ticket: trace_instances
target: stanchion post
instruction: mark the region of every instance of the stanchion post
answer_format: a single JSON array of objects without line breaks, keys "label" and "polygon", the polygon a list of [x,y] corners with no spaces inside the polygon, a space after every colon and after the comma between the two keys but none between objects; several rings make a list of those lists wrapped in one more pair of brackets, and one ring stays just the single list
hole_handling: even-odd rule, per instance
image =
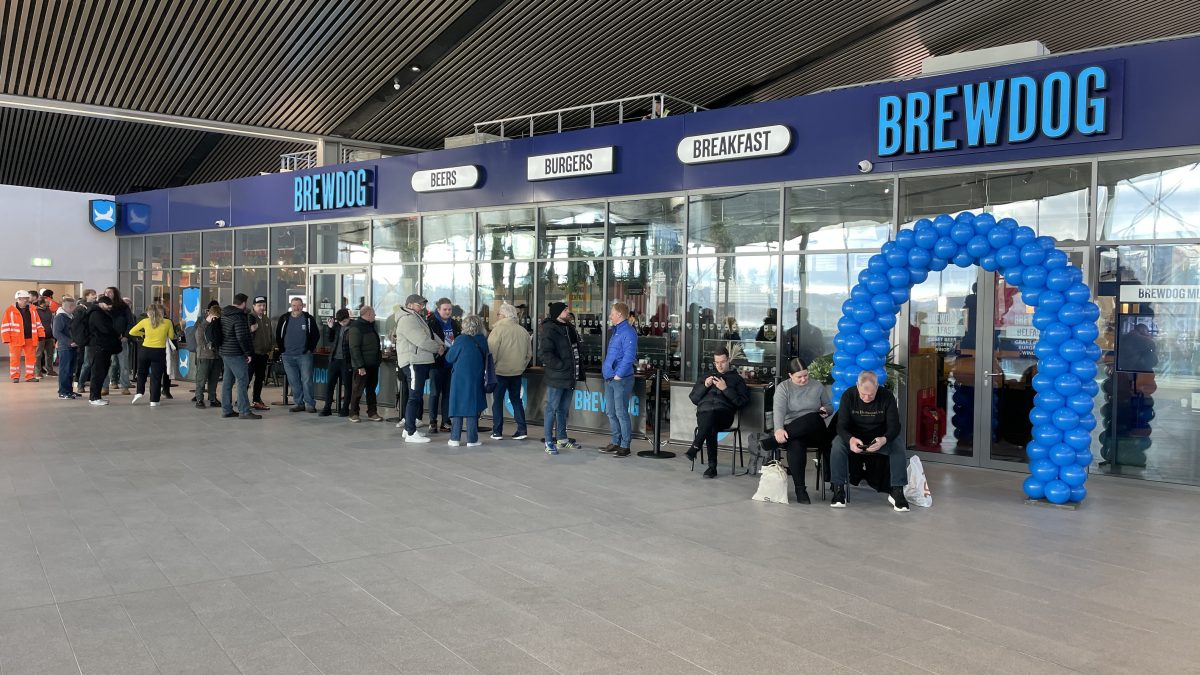
[{"label": "stanchion post", "polygon": [[653,376],[652,385],[655,397],[654,414],[654,429],[653,450],[641,451],[637,453],[639,457],[658,459],[668,459],[676,457],[676,453],[661,450],[661,425],[662,373],[661,369],[656,369]]}]

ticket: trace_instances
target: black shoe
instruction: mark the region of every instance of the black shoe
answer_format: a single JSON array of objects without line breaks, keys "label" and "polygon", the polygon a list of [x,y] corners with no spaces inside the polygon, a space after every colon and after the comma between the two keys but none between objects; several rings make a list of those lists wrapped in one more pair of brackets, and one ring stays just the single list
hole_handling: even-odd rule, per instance
[{"label": "black shoe", "polygon": [[338,414],[339,417],[349,417],[350,415],[349,411],[340,411]]},{"label": "black shoe", "polygon": [[831,508],[845,508],[847,504],[845,485],[834,485],[833,488],[830,504]]},{"label": "black shoe", "polygon": [[209,401],[209,406],[212,407],[219,407],[221,404],[219,400],[217,399],[213,399]]},{"label": "black shoe", "polygon": [[206,408],[207,407],[204,401],[200,400],[195,402],[195,407],[202,409]]},{"label": "black shoe", "polygon": [[600,452],[605,453],[615,453],[619,450],[619,446],[615,444],[610,443],[604,447],[599,449]]},{"label": "black shoe", "polygon": [[804,504],[811,504],[811,501],[806,489],[807,488],[802,487],[796,488],[796,499],[797,503]]},{"label": "black shoe", "polygon": [[[452,429],[451,425],[443,423],[440,428],[441,433],[451,433]],[[431,427],[431,433],[432,431],[432,425]]]},{"label": "black shoe", "polygon": [[896,512],[909,512],[909,505],[904,494],[904,487],[892,487],[888,500],[892,505]]},{"label": "black shoe", "polygon": [[704,471],[703,477],[709,479],[717,477],[717,470],[715,466],[709,466],[705,472]]},{"label": "black shoe", "polygon": [[304,412],[305,410],[305,406],[301,405],[297,405],[299,406],[294,406],[290,408],[289,407],[289,411],[294,413],[297,412]]},{"label": "black shoe", "polygon": [[223,413],[222,416],[224,418],[232,418],[237,417],[240,415],[238,413],[234,412],[229,412],[227,413]]},{"label": "black shoe", "polygon": [[629,456],[631,452],[630,448],[622,447],[618,447],[615,451],[613,456],[616,457],[621,458]]},{"label": "black shoe", "polygon": [[254,413],[247,413],[239,415],[240,419],[258,420],[263,418],[262,416]]},{"label": "black shoe", "polygon": [[169,391],[163,391],[162,393],[164,398],[168,399],[172,399],[173,401],[173,397]]},{"label": "black shoe", "polygon": [[699,454],[700,449],[692,446],[684,453],[689,461],[694,462]]},{"label": "black shoe", "polygon": [[430,436],[438,434],[438,428],[434,425],[429,425],[426,431],[426,435]]},{"label": "black shoe", "polygon": [[312,413],[314,414],[318,413],[318,410],[314,407],[316,406],[312,406],[305,409],[308,413]]},{"label": "black shoe", "polygon": [[330,416],[332,415],[331,411],[327,409],[324,409],[320,411],[319,416],[323,417]]}]

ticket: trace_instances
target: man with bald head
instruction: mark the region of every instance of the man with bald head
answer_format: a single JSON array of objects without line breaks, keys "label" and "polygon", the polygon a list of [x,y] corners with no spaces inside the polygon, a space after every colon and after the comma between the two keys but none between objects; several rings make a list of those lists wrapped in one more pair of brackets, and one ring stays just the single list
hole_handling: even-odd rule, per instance
[{"label": "man with bald head", "polygon": [[355,423],[360,422],[360,402],[365,391],[366,397],[367,419],[376,422],[384,420],[377,412],[377,400],[378,374],[382,359],[380,339],[375,322],[376,316],[372,306],[364,305],[360,310],[358,317],[350,323],[348,338],[351,368],[353,369],[353,382],[350,406],[350,421]]}]

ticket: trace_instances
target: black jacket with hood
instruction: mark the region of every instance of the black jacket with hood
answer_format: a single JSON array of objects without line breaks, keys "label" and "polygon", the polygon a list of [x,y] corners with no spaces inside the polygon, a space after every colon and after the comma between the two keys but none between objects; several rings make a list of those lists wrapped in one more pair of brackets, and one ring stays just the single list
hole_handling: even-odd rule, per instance
[{"label": "black jacket with hood", "polygon": [[544,367],[544,379],[546,386],[562,389],[574,389],[577,382],[584,379],[579,350],[580,338],[572,325],[560,322],[553,318],[548,318],[542,321],[538,353],[539,359]]},{"label": "black jacket with hood", "polygon": [[103,310],[97,302],[88,312],[87,317],[89,338],[87,346],[103,349],[111,355],[121,351],[122,347],[120,340],[121,334],[117,332],[110,310]]},{"label": "black jacket with hood", "polygon": [[248,357],[254,354],[252,334],[249,329],[249,322],[245,309],[230,305],[223,308],[220,320],[222,336],[219,352],[222,357]]}]

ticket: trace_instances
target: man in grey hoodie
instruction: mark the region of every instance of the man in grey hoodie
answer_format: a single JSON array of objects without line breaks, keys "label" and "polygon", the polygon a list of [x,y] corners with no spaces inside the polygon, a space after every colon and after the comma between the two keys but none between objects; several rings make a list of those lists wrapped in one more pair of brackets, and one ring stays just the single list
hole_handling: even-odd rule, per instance
[{"label": "man in grey hoodie", "polygon": [[423,315],[428,301],[419,294],[410,294],[406,300],[405,306],[397,316],[394,339],[398,370],[402,387],[407,390],[407,399],[402,420],[397,426],[403,425],[402,437],[406,443],[429,443],[430,439],[416,430],[416,421],[419,417],[423,402],[424,388],[436,357],[445,351],[443,338],[435,334]]}]

